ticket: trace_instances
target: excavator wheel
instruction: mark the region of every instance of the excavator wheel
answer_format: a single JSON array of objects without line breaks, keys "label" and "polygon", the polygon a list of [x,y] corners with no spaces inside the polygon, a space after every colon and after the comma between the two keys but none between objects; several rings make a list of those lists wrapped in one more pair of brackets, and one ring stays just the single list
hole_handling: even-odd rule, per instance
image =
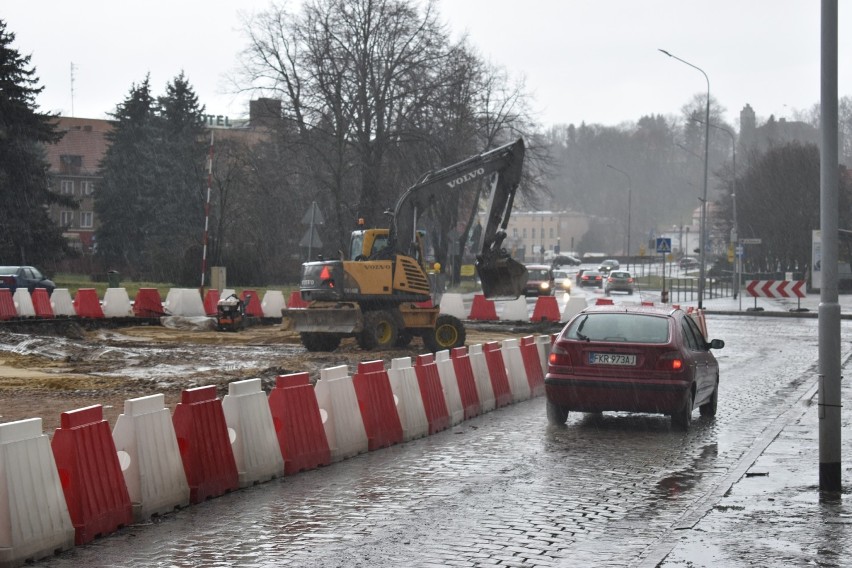
[{"label": "excavator wheel", "polygon": [[397,322],[389,312],[384,310],[373,310],[364,313],[364,323],[363,330],[356,338],[358,343],[361,348],[366,350],[381,349],[389,349],[394,347],[397,341],[399,328]]},{"label": "excavator wheel", "polygon": [[438,317],[434,330],[429,330],[423,333],[423,338],[424,344],[428,350],[435,352],[462,346],[465,344],[466,336],[466,332],[463,325],[459,319],[451,315],[443,314]]},{"label": "excavator wheel", "polygon": [[334,351],[339,345],[341,341],[341,337],[336,335],[321,333],[314,333],[304,332],[300,334],[301,341],[307,350],[312,352],[327,351]]}]

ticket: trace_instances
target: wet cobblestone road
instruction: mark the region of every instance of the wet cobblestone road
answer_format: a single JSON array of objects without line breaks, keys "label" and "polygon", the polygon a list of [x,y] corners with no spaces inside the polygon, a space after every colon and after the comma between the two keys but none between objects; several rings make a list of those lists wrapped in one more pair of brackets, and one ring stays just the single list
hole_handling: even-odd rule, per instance
[{"label": "wet cobblestone road", "polygon": [[547,425],[542,398],[495,411],[439,434],[240,491],[189,508],[145,525],[135,526],[43,562],[38,566],[366,566],[638,566],[651,559],[677,528],[695,522],[710,510],[733,481],[732,476],[780,415],[800,401],[816,380],[817,320],[714,316],[709,323],[711,337],[725,339],[726,347],[717,353],[721,371],[719,411],[714,420],[697,416],[689,433],[672,430],[667,416],[608,414],[601,416],[571,414],[566,428]]}]

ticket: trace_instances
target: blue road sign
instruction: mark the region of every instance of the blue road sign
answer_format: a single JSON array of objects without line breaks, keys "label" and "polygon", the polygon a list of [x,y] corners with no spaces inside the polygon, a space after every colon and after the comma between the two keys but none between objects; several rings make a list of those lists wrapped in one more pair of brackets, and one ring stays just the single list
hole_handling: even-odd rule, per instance
[{"label": "blue road sign", "polygon": [[665,238],[658,237],[656,240],[656,252],[662,254],[668,254],[672,252],[671,243],[671,238]]}]

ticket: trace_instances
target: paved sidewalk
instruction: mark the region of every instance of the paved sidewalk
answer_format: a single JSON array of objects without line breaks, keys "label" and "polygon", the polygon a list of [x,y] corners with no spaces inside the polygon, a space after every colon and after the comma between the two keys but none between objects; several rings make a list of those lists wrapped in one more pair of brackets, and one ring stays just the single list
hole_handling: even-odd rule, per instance
[{"label": "paved sidewalk", "polygon": [[[849,404],[842,412],[842,481],[844,490],[841,495],[821,495],[819,491],[819,421],[817,407],[818,387],[815,380],[810,384],[802,383],[799,400],[767,429],[740,471],[735,471],[720,489],[722,495],[710,496],[716,502],[709,511],[694,522],[683,523],[672,532],[671,542],[654,550],[642,565],[669,567],[786,566],[852,566],[852,483],[852,466],[847,465],[852,454],[852,417]],[[798,306],[795,300],[777,300],[758,298],[758,305],[766,311],[787,312]],[[705,301],[707,311],[729,312],[738,309],[739,300],[724,298]],[[811,295],[801,300],[801,307],[808,308],[812,318],[818,311],[820,295]],[[852,295],[842,295],[839,299],[842,314],[852,314]],[[842,398],[847,401],[852,395],[852,383],[842,381]],[[755,299],[744,296],[743,306],[753,307]]]}]

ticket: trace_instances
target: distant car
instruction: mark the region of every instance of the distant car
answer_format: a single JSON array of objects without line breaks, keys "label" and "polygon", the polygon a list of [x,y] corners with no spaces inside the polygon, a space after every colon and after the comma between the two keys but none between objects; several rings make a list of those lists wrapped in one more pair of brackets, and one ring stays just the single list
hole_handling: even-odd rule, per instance
[{"label": "distant car", "polygon": [[635,287],[634,280],[630,272],[618,270],[612,270],[606,278],[605,291],[606,295],[608,295],[614,291],[622,291],[632,295]]},{"label": "distant car", "polygon": [[526,265],[528,276],[527,283],[525,289],[525,296],[531,296],[554,295],[554,276],[553,271],[549,265],[536,264]]},{"label": "distant car", "polygon": [[707,341],[694,319],[679,309],[656,307],[593,306],[582,311],[569,321],[555,340],[549,358],[545,386],[547,417],[552,424],[564,424],[570,411],[590,412],[619,411],[666,414],[671,416],[673,426],[688,430],[694,408],[698,406],[702,416],[711,417],[716,414],[718,400],[719,366],[710,350],[724,348],[724,341],[717,339]]},{"label": "distant car", "polygon": [[554,277],[554,287],[556,291],[563,291],[567,293],[570,293],[572,289],[572,276],[565,270],[557,269],[553,271]]},{"label": "distant car", "polygon": [[619,261],[614,259],[609,259],[605,260],[599,265],[598,270],[603,273],[608,273],[612,270],[619,269],[620,265]]},{"label": "distant car", "polygon": [[604,275],[600,272],[595,270],[584,270],[580,276],[579,286],[584,287],[594,287],[603,288]]},{"label": "distant car", "polygon": [[699,266],[698,260],[692,257],[683,257],[678,262],[680,269],[685,270],[695,268]]},{"label": "distant car", "polygon": [[55,288],[54,282],[48,279],[37,269],[31,266],[0,266],[0,288],[8,288],[14,293],[17,288],[24,287],[31,293],[37,288],[45,288],[49,296]]},{"label": "distant car", "polygon": [[557,268],[563,266],[579,266],[582,262],[581,260],[575,257],[568,255],[559,255],[555,257],[551,262],[552,268]]}]

